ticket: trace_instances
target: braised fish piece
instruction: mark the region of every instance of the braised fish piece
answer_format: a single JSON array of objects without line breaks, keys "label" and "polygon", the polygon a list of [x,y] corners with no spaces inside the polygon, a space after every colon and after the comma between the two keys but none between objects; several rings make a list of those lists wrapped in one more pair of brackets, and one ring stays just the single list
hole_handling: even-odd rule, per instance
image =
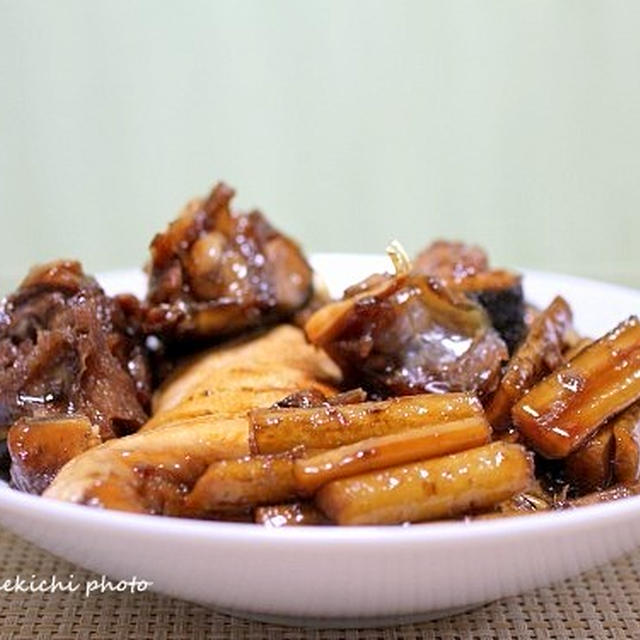
[{"label": "braised fish piece", "polygon": [[504,270],[494,270],[468,276],[456,283],[446,282],[448,286],[467,295],[486,309],[492,324],[506,343],[510,353],[514,351],[526,334],[524,295],[522,285],[522,278],[520,274]]},{"label": "braised fish piece", "polygon": [[399,267],[397,275],[371,279],[361,288],[352,288],[344,299],[327,305],[315,313],[306,324],[305,331],[310,342],[323,348],[340,367],[347,381],[383,396],[466,391],[487,394],[495,389],[502,364],[508,357],[507,347],[491,325],[485,310],[462,294],[450,291],[440,281],[411,273],[409,265]]},{"label": "braised fish piece", "polygon": [[433,243],[417,255],[414,264],[414,271],[427,276],[439,278],[451,289],[463,292],[483,306],[487,311],[494,326],[512,352],[524,336],[526,331],[525,318],[525,305],[522,284],[522,278],[520,274],[502,269],[491,269],[486,253],[479,247],[458,242],[449,242],[440,240]]},{"label": "braised fish piece", "polygon": [[231,210],[230,203],[235,191],[220,182],[206,199],[191,201],[165,232],[156,235],[151,244],[151,258],[146,329],[169,340],[207,340],[227,336],[248,329],[271,324],[291,318],[312,297],[312,271],[299,247],[289,238],[272,227],[260,212],[241,213]]},{"label": "braised fish piece", "polygon": [[632,316],[610,332],[583,350],[570,361],[560,367],[532,388],[515,406],[512,413],[514,423],[533,448],[548,458],[562,458],[574,451],[605,422],[640,398],[640,323],[637,317]]},{"label": "braised fish piece", "polygon": [[511,409],[520,398],[538,381],[563,363],[563,352],[567,345],[566,338],[572,326],[572,312],[566,301],[560,297],[556,297],[546,309],[538,314],[525,338],[508,363],[497,390],[486,406],[487,417],[495,429],[506,429],[511,423]]},{"label": "braised fish piece", "polygon": [[317,398],[326,398],[336,394],[336,386],[340,381],[340,373],[335,364],[323,353],[307,343],[301,330],[284,324],[265,333],[249,336],[206,351],[187,361],[172,374],[155,395],[153,403],[154,414],[141,430],[147,431],[199,417],[205,417],[210,420],[244,416],[255,407],[268,407],[286,399],[288,395],[309,394]]}]

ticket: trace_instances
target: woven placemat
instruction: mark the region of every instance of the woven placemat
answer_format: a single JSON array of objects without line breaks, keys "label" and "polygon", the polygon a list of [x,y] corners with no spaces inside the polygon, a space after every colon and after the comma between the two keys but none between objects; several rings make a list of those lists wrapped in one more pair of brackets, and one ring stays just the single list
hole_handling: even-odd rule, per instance
[{"label": "woven placemat", "polygon": [[[560,638],[640,638],[640,551],[611,564],[555,586],[489,604],[476,610],[436,621],[393,628],[357,630],[314,630],[273,626],[232,617],[192,604],[147,592],[135,595],[112,593],[84,597],[82,593],[31,594],[0,593],[0,639],[17,639],[128,638],[158,640],[175,640],[196,638],[267,639],[295,640],[299,638],[361,640],[382,640],[424,638],[451,640],[507,638],[547,639]],[[78,582],[92,579],[92,575],[0,529],[0,577],[2,581],[16,576],[45,578],[74,576]]]}]

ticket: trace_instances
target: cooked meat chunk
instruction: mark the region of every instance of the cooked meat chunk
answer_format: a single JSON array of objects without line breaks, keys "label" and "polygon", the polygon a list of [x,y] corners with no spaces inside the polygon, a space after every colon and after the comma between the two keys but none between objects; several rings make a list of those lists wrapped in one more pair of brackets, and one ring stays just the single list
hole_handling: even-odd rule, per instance
[{"label": "cooked meat chunk", "polygon": [[3,301],[0,307],[0,426],[9,426],[20,418],[42,418],[72,413],[84,416],[98,428],[103,440],[135,431],[146,421],[151,392],[146,357],[132,314],[131,304],[107,297],[94,279],[85,275],[78,262],[60,261],[37,267],[32,270],[16,292]]},{"label": "cooked meat chunk", "polygon": [[241,213],[230,210],[230,203],[235,191],[220,182],[206,199],[192,201],[166,231],[157,235],[151,245],[150,283],[148,297],[147,330],[169,339],[211,339],[236,333],[246,329],[288,319],[306,304],[312,293],[312,271],[300,249],[293,241],[273,228],[260,212]]},{"label": "cooked meat chunk", "polygon": [[414,394],[428,392],[472,391],[482,394],[492,391],[497,383],[502,362],[508,358],[506,346],[492,326],[485,311],[465,296],[448,289],[440,281],[409,272],[393,276],[370,278],[367,285],[350,288],[346,297],[321,309],[310,318],[305,328],[309,340],[324,349],[341,368],[347,382],[355,385],[362,384],[368,391],[381,396]]},{"label": "cooked meat chunk", "polygon": [[494,327],[505,341],[511,353],[526,334],[525,315],[525,307],[521,275],[509,271],[490,269],[488,258],[481,248],[458,242],[450,242],[438,240],[417,255],[413,269],[418,273],[443,280],[449,288],[464,293],[484,307],[488,313]]}]

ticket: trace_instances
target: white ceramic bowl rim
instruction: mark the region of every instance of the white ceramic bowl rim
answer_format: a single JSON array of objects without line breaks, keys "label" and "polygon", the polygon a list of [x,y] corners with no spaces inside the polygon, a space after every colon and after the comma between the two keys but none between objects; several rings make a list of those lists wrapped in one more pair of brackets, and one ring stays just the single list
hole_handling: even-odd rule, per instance
[{"label": "white ceramic bowl rim", "polygon": [[445,539],[463,542],[477,542],[479,538],[487,536],[495,540],[515,537],[533,531],[550,533],[560,528],[565,532],[587,526],[602,518],[613,526],[618,519],[624,520],[626,515],[640,509],[640,496],[630,497],[610,502],[536,514],[481,520],[446,521],[402,526],[308,526],[273,528],[250,523],[237,523],[158,516],[103,510],[87,506],[64,503],[43,497],[24,494],[5,486],[2,490],[5,510],[15,507],[21,509],[32,508],[45,515],[57,518],[65,517],[72,531],[74,521],[127,529],[132,527],[141,532],[210,537],[216,533],[227,537],[256,542],[275,542],[309,544],[355,541],[359,544],[396,544],[401,540],[415,542],[421,540]]}]

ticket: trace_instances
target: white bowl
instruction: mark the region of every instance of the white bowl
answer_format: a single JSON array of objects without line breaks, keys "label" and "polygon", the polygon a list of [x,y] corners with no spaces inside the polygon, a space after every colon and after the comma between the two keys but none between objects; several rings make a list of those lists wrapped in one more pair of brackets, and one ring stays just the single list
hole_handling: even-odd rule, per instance
[{"label": "white bowl", "polygon": [[[2,485],[0,489],[0,521],[7,527],[45,549],[89,569],[118,579],[145,578],[160,592],[244,615],[272,621],[333,626],[393,624],[438,616],[563,579],[628,552],[640,543],[640,497],[568,511],[517,518],[472,522],[448,522],[399,527],[336,527],[268,529],[256,525],[186,520],[103,511],[22,494]],[[640,291],[560,275],[526,272],[525,287],[528,300],[543,305],[559,292],[571,302],[581,331],[598,336],[640,308]],[[314,257],[314,264],[335,291],[387,265],[380,256],[324,255]],[[105,275],[101,280],[109,291],[134,290],[139,293],[145,282],[139,272],[125,271]]]}]

